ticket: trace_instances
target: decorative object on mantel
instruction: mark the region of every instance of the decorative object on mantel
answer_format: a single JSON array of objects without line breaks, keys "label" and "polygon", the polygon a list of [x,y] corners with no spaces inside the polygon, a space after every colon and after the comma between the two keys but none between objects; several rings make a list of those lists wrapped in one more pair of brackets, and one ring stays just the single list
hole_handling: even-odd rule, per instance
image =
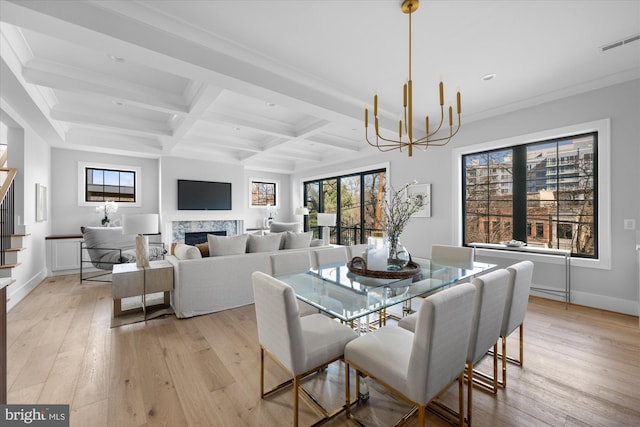
[{"label": "decorative object on mantel", "polygon": [[421,210],[425,203],[425,199],[408,190],[418,182],[414,181],[404,185],[401,189],[397,191],[391,186],[391,198],[389,202],[385,202],[385,210],[386,216],[385,220],[386,236],[389,248],[388,270],[401,269],[410,261],[410,256],[408,252],[400,243],[398,239],[412,215]]},{"label": "decorative object on mantel", "polygon": [[116,202],[111,201],[107,201],[104,205],[96,206],[96,212],[104,216],[101,221],[101,224],[106,227],[110,226],[111,220],[109,216],[118,211],[118,206]]},{"label": "decorative object on mantel", "polygon": [[264,229],[268,229],[271,225],[274,219],[273,217],[277,214],[277,209],[276,207],[269,204],[268,204],[266,208],[268,213],[268,217],[263,220],[263,227]]},{"label": "decorative object on mantel", "polygon": [[137,267],[143,268],[149,266],[149,259],[148,238],[148,234],[158,234],[158,214],[137,214],[135,215],[123,215],[123,234],[136,234],[136,263]]},{"label": "decorative object on mantel", "polygon": [[421,267],[416,263],[411,260],[409,255],[409,260],[407,264],[401,268],[396,270],[371,270],[367,268],[367,262],[361,257],[355,257],[346,265],[351,273],[367,277],[386,279],[401,279],[413,277],[421,271]]},{"label": "decorative object on mantel", "polygon": [[318,213],[317,220],[317,224],[319,227],[323,227],[322,230],[323,245],[330,245],[330,232],[329,227],[334,227],[336,224],[336,213]]},{"label": "decorative object on mantel", "polygon": [[[368,109],[365,107],[365,136],[368,144],[384,152],[399,149],[408,148],[408,156],[412,156],[414,146],[421,147],[425,150],[431,146],[445,146],[460,129],[461,102],[459,90],[456,96],[458,121],[455,132],[453,126],[453,106],[449,106],[449,135],[440,133],[444,119],[444,89],[442,78],[439,84],[439,90],[441,114],[440,122],[435,130],[431,131],[429,125],[429,116],[425,115],[425,136],[414,139],[413,130],[413,96],[411,70],[412,66],[411,58],[411,14],[419,8],[419,0],[404,0],[401,6],[402,11],[409,15],[409,67],[408,80],[403,87],[403,113],[398,123],[398,139],[386,138],[380,135],[379,128],[378,103],[378,95],[374,94],[374,110],[375,142],[369,141],[368,128]],[[403,132],[407,141],[403,141]]]}]

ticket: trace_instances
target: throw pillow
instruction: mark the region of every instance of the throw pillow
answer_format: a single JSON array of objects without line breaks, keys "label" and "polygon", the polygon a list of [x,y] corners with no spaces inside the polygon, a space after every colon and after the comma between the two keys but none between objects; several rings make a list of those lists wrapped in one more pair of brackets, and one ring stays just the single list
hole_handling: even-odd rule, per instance
[{"label": "throw pillow", "polygon": [[174,252],[175,257],[181,260],[194,259],[198,259],[202,258],[200,251],[194,246],[184,244],[179,244],[175,245]]},{"label": "throw pillow", "polygon": [[209,257],[209,247],[208,242],[204,242],[206,243],[200,243],[195,245],[199,250],[201,253],[202,257]]},{"label": "throw pillow", "polygon": [[300,233],[296,233],[288,231],[285,235],[285,245],[284,249],[295,249],[306,248],[310,247],[310,243],[313,236],[313,232],[311,231]]},{"label": "throw pillow", "polygon": [[219,236],[208,234],[209,253],[211,257],[218,256],[242,254],[246,253],[248,235],[224,236]]},{"label": "throw pillow", "polygon": [[248,240],[248,253],[267,252],[276,251],[280,249],[280,245],[282,237],[282,234],[269,234],[262,236],[250,234]]}]

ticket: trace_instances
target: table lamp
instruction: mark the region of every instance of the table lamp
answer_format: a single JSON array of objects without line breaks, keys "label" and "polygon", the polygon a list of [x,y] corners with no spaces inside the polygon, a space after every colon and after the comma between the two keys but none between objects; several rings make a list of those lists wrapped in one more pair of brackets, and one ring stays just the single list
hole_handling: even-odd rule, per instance
[{"label": "table lamp", "polygon": [[322,229],[323,245],[330,245],[330,232],[329,227],[332,227],[336,225],[336,213],[318,213],[317,218],[317,225],[323,227]]},{"label": "table lamp", "polygon": [[309,215],[309,211],[308,208],[304,207],[299,207],[295,209],[295,215],[299,215],[303,216],[303,231],[307,232],[306,220],[305,216]]},{"label": "table lamp", "polygon": [[149,267],[149,260],[148,237],[146,234],[158,234],[158,214],[136,214],[134,215],[123,215],[122,221],[123,225],[123,234],[136,234],[136,266],[140,268]]}]

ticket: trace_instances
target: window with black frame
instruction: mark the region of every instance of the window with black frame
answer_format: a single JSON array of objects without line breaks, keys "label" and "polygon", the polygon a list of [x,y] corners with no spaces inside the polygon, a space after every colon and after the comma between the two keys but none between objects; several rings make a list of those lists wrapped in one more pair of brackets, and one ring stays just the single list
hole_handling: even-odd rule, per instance
[{"label": "window with black frame", "polygon": [[499,243],[511,240],[525,241],[527,246],[570,250],[574,257],[598,258],[597,229],[597,132],[582,134],[462,155],[463,181],[463,240],[465,245],[472,243]]},{"label": "window with black frame", "polygon": [[87,167],[85,169],[85,202],[104,202],[109,201],[127,203],[136,203],[136,172],[129,170],[117,170]]},{"label": "window with black frame", "polygon": [[317,213],[336,213],[336,226],[330,228],[330,242],[334,244],[351,245],[365,243],[373,231],[383,230],[384,210],[382,203],[386,196],[385,183],[386,169],[379,169],[334,177],[330,177],[304,182],[304,199],[309,210],[309,230],[314,232],[314,238],[321,238],[322,230],[317,224]]}]

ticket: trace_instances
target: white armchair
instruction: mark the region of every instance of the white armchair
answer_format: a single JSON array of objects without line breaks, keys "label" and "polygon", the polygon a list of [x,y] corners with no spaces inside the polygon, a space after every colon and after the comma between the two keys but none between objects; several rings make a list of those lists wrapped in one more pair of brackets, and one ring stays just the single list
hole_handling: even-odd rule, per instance
[{"label": "white armchair", "polygon": [[[356,333],[348,327],[319,314],[300,317],[294,291],[289,285],[262,272],[254,272],[252,276],[255,301],[256,317],[261,355],[260,379],[261,397],[264,398],[288,386],[293,385],[293,426],[298,426],[298,411],[299,393],[303,393],[311,399],[304,399],[314,403],[318,402],[299,384],[303,378],[316,372],[321,368],[343,358],[344,349],[346,344],[357,337]],[[291,379],[265,392],[264,387],[264,370],[265,354],[269,355],[291,374]],[[343,407],[330,413],[318,405],[317,409],[323,414],[325,421],[344,411]]]}]

